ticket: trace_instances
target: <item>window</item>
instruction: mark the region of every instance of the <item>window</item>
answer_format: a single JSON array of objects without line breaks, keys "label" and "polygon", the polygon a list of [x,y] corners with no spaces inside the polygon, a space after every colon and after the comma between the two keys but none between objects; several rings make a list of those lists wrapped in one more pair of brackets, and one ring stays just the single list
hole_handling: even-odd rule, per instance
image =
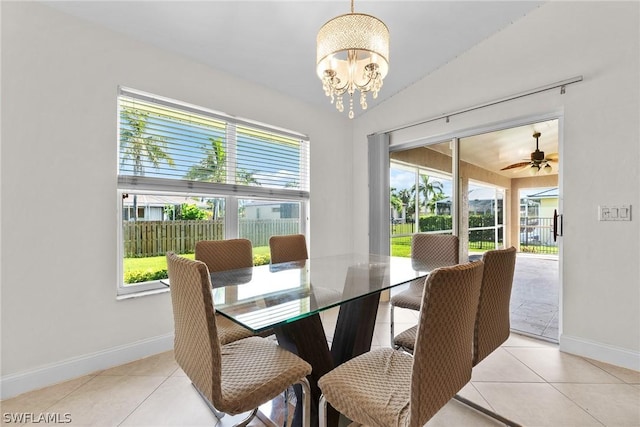
[{"label": "window", "polygon": [[166,276],[165,252],[172,251],[192,258],[196,241],[243,237],[252,240],[256,259],[268,262],[268,239],[272,234],[305,233],[309,194],[309,145],[307,136],[247,120],[242,120],[203,108],[132,90],[121,88],[118,98],[119,120],[119,144],[118,177],[120,272],[118,295],[163,288],[159,281]]},{"label": "window", "polygon": [[451,215],[453,183],[450,174],[443,171],[400,162],[393,159],[390,163],[390,184],[391,254],[397,256],[409,256],[412,237],[413,233],[424,232],[452,234],[452,219]]}]

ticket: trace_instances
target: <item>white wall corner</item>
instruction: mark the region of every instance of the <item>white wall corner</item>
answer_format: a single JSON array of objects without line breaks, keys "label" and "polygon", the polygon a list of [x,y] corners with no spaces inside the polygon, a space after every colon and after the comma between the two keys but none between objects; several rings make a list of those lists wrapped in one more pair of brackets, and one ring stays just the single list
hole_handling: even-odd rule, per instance
[{"label": "white wall corner", "polygon": [[560,351],[588,358],[629,369],[640,371],[640,352],[609,345],[573,336],[561,335],[559,342],[559,347]]},{"label": "white wall corner", "polygon": [[173,349],[173,333],[170,333],[93,353],[71,358],[60,362],[49,364],[30,370],[14,374],[7,375],[0,378],[0,399],[3,400],[27,392],[56,384],[116,366],[127,363]]}]

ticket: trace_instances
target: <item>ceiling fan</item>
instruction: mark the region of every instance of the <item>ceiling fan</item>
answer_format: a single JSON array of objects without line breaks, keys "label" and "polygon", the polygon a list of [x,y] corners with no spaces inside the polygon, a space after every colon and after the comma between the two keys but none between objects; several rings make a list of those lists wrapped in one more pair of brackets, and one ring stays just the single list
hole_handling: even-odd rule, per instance
[{"label": "ceiling fan", "polygon": [[547,156],[546,157],[544,151],[540,151],[538,145],[539,138],[542,134],[540,132],[536,132],[532,135],[536,140],[536,150],[530,154],[530,160],[509,165],[500,170],[507,170],[521,168],[524,170],[528,168],[531,175],[534,175],[542,169],[545,174],[551,173],[552,169],[550,162],[558,162],[558,153],[552,153]]}]

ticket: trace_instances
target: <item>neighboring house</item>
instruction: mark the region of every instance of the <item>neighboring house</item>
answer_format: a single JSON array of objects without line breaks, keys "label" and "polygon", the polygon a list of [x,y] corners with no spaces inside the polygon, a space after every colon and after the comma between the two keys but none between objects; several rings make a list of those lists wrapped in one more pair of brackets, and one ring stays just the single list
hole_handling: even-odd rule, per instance
[{"label": "neighboring house", "polygon": [[541,244],[556,246],[553,240],[552,227],[552,219],[554,215],[554,210],[558,210],[558,187],[544,189],[537,189],[534,193],[528,194],[520,199],[520,240],[521,244]]},{"label": "neighboring house", "polygon": [[[207,204],[199,199],[190,198],[179,196],[147,195],[137,195],[134,200],[134,195],[127,195],[127,197],[123,197],[123,201],[122,205],[124,221],[135,220],[134,209],[137,209],[137,220],[142,221],[154,221],[173,220],[172,213],[175,213],[175,207],[179,207],[183,204],[194,204],[201,209],[212,209]],[[174,209],[166,209],[170,207],[174,207]]]},{"label": "neighboring house", "polygon": [[552,218],[554,210],[558,210],[558,187],[546,189],[521,197],[521,216],[529,217]]},{"label": "neighboring house", "polygon": [[244,218],[252,220],[270,220],[296,218],[299,218],[300,212],[299,207],[299,203],[275,202],[267,201],[257,201],[255,202],[251,202],[244,205]]}]

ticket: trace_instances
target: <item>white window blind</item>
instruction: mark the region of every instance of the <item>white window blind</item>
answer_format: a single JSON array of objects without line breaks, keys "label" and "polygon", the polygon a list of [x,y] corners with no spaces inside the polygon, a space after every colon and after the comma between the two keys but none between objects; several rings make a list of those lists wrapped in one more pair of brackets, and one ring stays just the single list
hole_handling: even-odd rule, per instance
[{"label": "white window blind", "polygon": [[241,120],[202,108],[122,88],[119,97],[119,187],[149,190],[185,191],[213,192],[217,194],[235,194],[246,191],[253,196],[277,196],[283,198],[309,198],[308,139],[303,135],[246,120]]}]

